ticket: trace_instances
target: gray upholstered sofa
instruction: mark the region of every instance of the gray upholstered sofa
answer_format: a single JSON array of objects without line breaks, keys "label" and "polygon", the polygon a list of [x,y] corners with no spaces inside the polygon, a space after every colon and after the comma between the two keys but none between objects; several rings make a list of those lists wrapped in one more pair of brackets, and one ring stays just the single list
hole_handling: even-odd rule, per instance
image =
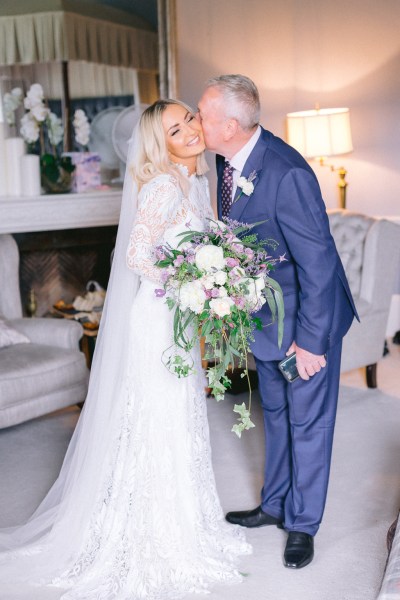
[{"label": "gray upholstered sofa", "polygon": [[352,291],[361,322],[354,321],[343,342],[341,371],[344,372],[363,367],[367,368],[367,383],[369,387],[377,387],[377,362],[382,359],[391,300],[400,265],[400,226],[385,219],[378,219],[343,209],[328,210],[330,227]]},{"label": "gray upholstered sofa", "polygon": [[8,427],[70,405],[83,402],[87,393],[88,371],[84,355],[79,349],[79,341],[82,335],[82,328],[79,323],[58,319],[34,318],[23,318],[19,285],[19,256],[17,244],[11,235],[0,235],[0,316],[7,324],[27,337],[31,343],[19,343],[0,348],[0,428]]}]

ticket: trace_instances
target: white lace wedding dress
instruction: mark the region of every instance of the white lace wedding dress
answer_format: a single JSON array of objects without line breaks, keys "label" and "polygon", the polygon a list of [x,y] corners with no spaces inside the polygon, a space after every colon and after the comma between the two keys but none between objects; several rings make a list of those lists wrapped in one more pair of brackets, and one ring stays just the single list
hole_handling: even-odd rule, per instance
[{"label": "white lace wedding dress", "polygon": [[251,551],[240,529],[225,522],[217,494],[212,466],[204,389],[205,381],[198,348],[195,353],[196,373],[180,380],[168,371],[161,361],[162,353],[171,345],[173,312],[169,311],[164,298],[156,298],[155,289],[160,288],[159,269],[154,266],[154,248],[165,240],[176,245],[178,231],[203,228],[206,219],[212,217],[206,177],[192,176],[190,194],[186,198],[170,174],[157,177],[141,189],[138,210],[127,253],[127,264],[140,275],[141,281],[126,327],[129,351],[128,370],[122,374],[121,398],[114,400],[125,405],[120,422],[92,497],[92,510],[82,531],[74,560],[59,576],[52,579],[51,585],[66,589],[61,596],[64,600],[101,600],[174,599],[193,592],[207,591],[211,584],[219,582],[238,582],[242,578],[237,569],[237,556]]}]

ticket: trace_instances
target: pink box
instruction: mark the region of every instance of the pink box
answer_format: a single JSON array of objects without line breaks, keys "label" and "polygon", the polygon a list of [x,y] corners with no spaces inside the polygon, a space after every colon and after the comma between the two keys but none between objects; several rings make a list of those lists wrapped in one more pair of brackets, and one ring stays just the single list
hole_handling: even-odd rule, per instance
[{"label": "pink box", "polygon": [[64,156],[70,156],[75,168],[73,175],[72,191],[79,193],[93,190],[100,186],[101,186],[101,172],[100,167],[101,159],[99,154],[94,152],[69,152],[64,154]]}]

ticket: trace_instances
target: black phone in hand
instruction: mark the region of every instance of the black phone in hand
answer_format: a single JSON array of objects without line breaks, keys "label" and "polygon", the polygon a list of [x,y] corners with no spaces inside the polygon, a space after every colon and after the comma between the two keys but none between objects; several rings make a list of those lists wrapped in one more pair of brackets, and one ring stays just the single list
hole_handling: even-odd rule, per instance
[{"label": "black phone in hand", "polygon": [[299,376],[296,363],[296,353],[294,352],[286,357],[281,361],[279,362],[278,366],[282,374],[289,383],[291,383],[296,380]]}]

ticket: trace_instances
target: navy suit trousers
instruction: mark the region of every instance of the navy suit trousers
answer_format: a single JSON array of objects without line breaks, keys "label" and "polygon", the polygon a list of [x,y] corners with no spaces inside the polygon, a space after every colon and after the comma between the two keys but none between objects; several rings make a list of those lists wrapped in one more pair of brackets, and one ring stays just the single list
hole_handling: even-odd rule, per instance
[{"label": "navy suit trousers", "polygon": [[256,358],[264,420],[266,443],[265,477],[261,497],[261,506],[264,511],[283,520],[286,531],[300,531],[314,536],[318,530],[323,514],[327,491],[339,386],[340,365],[342,342],[329,348],[326,358],[328,365],[307,381],[298,379],[292,383],[287,382],[278,369],[278,361],[263,361]]}]

